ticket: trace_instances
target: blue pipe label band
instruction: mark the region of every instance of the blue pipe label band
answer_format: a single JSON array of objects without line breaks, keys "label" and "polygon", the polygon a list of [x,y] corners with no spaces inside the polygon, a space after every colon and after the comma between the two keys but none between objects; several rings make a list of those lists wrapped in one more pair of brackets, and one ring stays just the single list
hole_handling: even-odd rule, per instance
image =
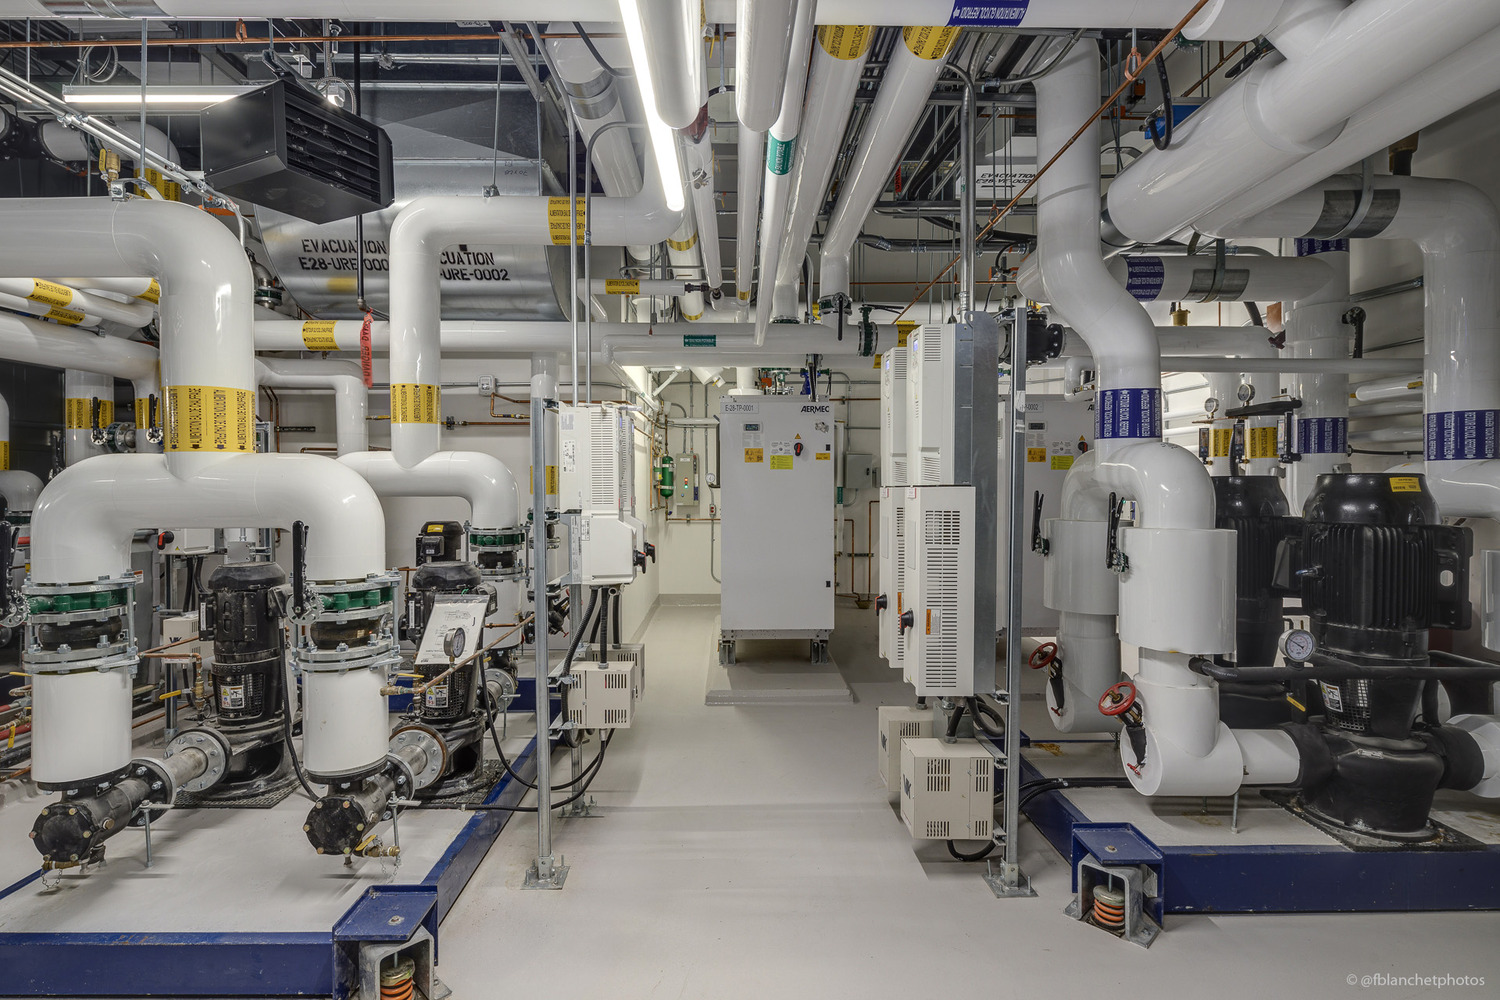
[{"label": "blue pipe label band", "polygon": [[1019,25],[1026,16],[1030,0],[956,0],[947,25],[955,26],[1003,27]]},{"label": "blue pipe label band", "polygon": [[1163,287],[1165,275],[1165,266],[1162,258],[1153,256],[1127,257],[1126,289],[1136,300],[1146,302],[1155,301],[1159,296]]},{"label": "blue pipe label band", "polygon": [[1435,412],[1427,414],[1425,424],[1426,435],[1425,456],[1428,460],[1459,460],[1492,459],[1500,456],[1500,409]]},{"label": "blue pipe label band", "polygon": [[783,142],[773,135],[769,135],[767,149],[767,168],[772,174],[781,175],[787,174],[791,168],[796,141],[796,136]]},{"label": "blue pipe label band", "polygon": [[1347,454],[1347,418],[1337,417],[1309,417],[1296,420],[1297,432],[1298,452],[1304,454]]},{"label": "blue pipe label band", "polygon": [[1158,438],[1162,435],[1161,389],[1153,388],[1138,388],[1107,389],[1099,391],[1096,403],[1096,438],[1103,439]]},{"label": "blue pipe label band", "polygon": [[1350,245],[1347,239],[1324,240],[1320,239],[1299,238],[1295,241],[1295,254],[1298,258],[1331,252],[1349,252]]}]

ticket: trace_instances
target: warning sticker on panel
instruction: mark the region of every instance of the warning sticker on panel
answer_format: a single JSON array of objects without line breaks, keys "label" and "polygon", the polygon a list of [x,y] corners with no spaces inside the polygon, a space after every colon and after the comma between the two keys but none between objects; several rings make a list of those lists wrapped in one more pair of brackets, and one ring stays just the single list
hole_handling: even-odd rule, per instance
[{"label": "warning sticker on panel", "polygon": [[214,386],[174,385],[166,388],[166,451],[199,451],[254,452],[254,391]]},{"label": "warning sticker on panel", "polygon": [[438,423],[440,418],[440,391],[438,386],[429,384],[393,383],[391,387],[391,418],[394,423]]},{"label": "warning sticker on panel", "polygon": [[569,239],[570,218],[575,218],[570,211],[568,197],[549,197],[547,210],[549,234],[553,245],[570,245],[570,242],[580,245],[584,244],[585,218],[585,198],[575,197],[576,222],[573,241]]},{"label": "warning sticker on panel", "polygon": [[605,279],[605,292],[612,295],[619,294],[638,294],[640,290],[640,282],[636,279]]},{"label": "warning sticker on panel", "polygon": [[220,690],[220,708],[228,710],[244,709],[246,702],[244,685],[221,685]]},{"label": "warning sticker on panel", "polygon": [[819,461],[826,461],[831,460],[831,452],[817,452],[815,455],[815,459]]},{"label": "warning sticker on panel", "polygon": [[1326,709],[1336,712],[1342,712],[1344,708],[1342,701],[1342,694],[1340,688],[1327,682],[1318,682]]},{"label": "warning sticker on panel", "polygon": [[441,683],[427,688],[424,694],[424,702],[427,708],[447,708],[449,704],[449,681],[445,680]]},{"label": "warning sticker on panel", "polygon": [[1075,458],[1071,443],[1065,440],[1051,442],[1048,447],[1048,452],[1050,460],[1049,467],[1055,471],[1066,471],[1071,469]]},{"label": "warning sticker on panel", "polygon": [[790,455],[779,455],[773,454],[770,459],[769,466],[772,470],[789,470],[793,468],[793,457]]},{"label": "warning sticker on panel", "polygon": [[763,448],[744,448],[744,463],[763,463],[764,459],[764,453]]},{"label": "warning sticker on panel", "polygon": [[1029,447],[1027,450],[1027,463],[1042,463],[1047,461],[1047,450],[1043,447]]},{"label": "warning sticker on panel", "polygon": [[1390,484],[1392,492],[1421,492],[1421,480],[1417,477],[1392,477]]},{"label": "warning sticker on panel", "polygon": [[307,321],[302,324],[301,332],[304,345],[308,350],[325,351],[336,351],[338,347],[334,333],[336,325],[335,321]]}]

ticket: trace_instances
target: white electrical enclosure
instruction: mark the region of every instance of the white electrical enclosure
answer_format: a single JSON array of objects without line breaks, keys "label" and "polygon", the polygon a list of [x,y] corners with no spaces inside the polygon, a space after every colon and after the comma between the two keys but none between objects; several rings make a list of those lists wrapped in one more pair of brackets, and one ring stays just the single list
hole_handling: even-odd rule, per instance
[{"label": "white electrical enclosure", "polygon": [[633,711],[636,699],[635,666],[627,662],[601,664],[597,662],[574,662],[572,673],[576,681],[568,693],[568,720],[580,728],[589,729],[629,728],[633,719]]},{"label": "white electrical enclosure", "polygon": [[629,420],[617,405],[607,404],[581,404],[559,407],[559,504],[569,528],[571,583],[592,586],[631,583],[636,573],[637,530],[626,514],[633,491],[632,464],[633,451],[628,440]]},{"label": "white electrical enclosure", "polygon": [[[1026,449],[1023,457],[1024,467],[1022,562],[1022,632],[1028,635],[1056,635],[1059,620],[1057,611],[1044,604],[1045,556],[1030,547],[1035,496],[1041,495],[1041,522],[1044,527],[1049,519],[1060,517],[1064,481],[1076,460],[1093,448],[1093,411],[1083,402],[1071,402],[1061,396],[1026,393]],[[1008,614],[1005,580],[1009,498],[1005,483],[1010,435],[1001,432],[999,462],[1001,487],[997,499],[999,519],[997,538],[999,576],[997,580],[997,628],[1003,628]],[[1001,382],[1000,426],[1005,427],[1009,404],[1009,380]]]},{"label": "white electrical enclosure", "polygon": [[912,837],[919,840],[973,839],[989,840],[993,832],[994,802],[994,759],[987,750],[972,741],[950,744],[934,738],[903,739],[901,746],[900,814]]},{"label": "white electrical enclosure", "polygon": [[886,608],[880,612],[877,631],[879,653],[893,669],[903,669],[906,645],[899,635],[899,619],[907,606],[906,591],[906,543],[904,498],[906,490],[901,487],[883,487],[880,491],[878,569],[880,584],[886,600]]},{"label": "white electrical enclosure", "polygon": [[908,414],[907,381],[909,350],[904,344],[886,352],[881,360],[881,485],[895,487],[909,485],[907,453],[908,441]]},{"label": "white electrical enclosure", "polygon": [[901,706],[881,706],[877,708],[879,751],[879,775],[890,793],[899,793],[902,740],[933,736],[933,710]]},{"label": "white electrical enclosure", "polygon": [[726,638],[780,637],[826,638],[834,626],[835,491],[833,454],[834,414],[831,404],[790,396],[724,397],[720,412],[722,555],[721,628]]},{"label": "white electrical enclosure", "polygon": [[974,695],[974,654],[975,492],[972,486],[919,486],[906,488],[905,508],[906,596],[908,606],[902,614],[910,615],[905,633],[903,676],[919,696],[965,697]]},{"label": "white electrical enclosure", "polygon": [[956,456],[954,398],[957,381],[956,326],[925,325],[912,332],[908,340],[906,382],[907,405],[906,450],[908,481],[904,485],[946,485],[954,482]]}]

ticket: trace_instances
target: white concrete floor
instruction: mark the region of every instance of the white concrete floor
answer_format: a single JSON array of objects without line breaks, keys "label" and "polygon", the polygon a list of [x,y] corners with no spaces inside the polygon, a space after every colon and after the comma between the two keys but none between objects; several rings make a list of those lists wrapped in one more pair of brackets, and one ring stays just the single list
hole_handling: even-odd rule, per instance
[{"label": "white concrete floor", "polygon": [[874,653],[873,612],[841,606],[832,651],[858,699],[850,705],[704,707],[704,658],[716,609],[669,607],[658,612],[646,635],[649,683],[634,729],[618,734],[594,788],[603,816],[558,823],[555,844],[572,869],[560,892],[529,892],[518,889],[536,847],[533,817],[517,816],[477,873],[442,927],[439,973],[463,1000],[519,990],[596,997],[776,998],[1101,997],[1322,997],[1360,993],[1346,978],[1372,975],[1482,977],[1484,986],[1369,986],[1379,997],[1500,996],[1500,913],[1271,915],[1169,917],[1166,933],[1147,951],[1063,916],[1070,890],[1067,866],[1029,825],[1022,830],[1023,862],[1039,893],[1035,899],[997,900],[979,876],[980,866],[952,862],[938,845],[915,849],[877,778],[875,706],[908,702],[909,691]]}]

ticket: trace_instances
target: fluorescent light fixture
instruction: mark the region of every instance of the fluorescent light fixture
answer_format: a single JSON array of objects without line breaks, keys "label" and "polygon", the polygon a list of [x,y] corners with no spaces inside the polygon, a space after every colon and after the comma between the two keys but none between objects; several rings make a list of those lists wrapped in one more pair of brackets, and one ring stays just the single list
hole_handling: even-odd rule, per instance
[{"label": "fluorescent light fixture", "polygon": [[[144,103],[151,108],[168,110],[197,111],[256,89],[252,86],[148,86],[144,88]],[[136,86],[83,86],[65,85],[61,96],[65,101],[81,108],[122,109],[139,108],[143,101],[142,87]]]},{"label": "fluorescent light fixture", "polygon": [[655,90],[646,53],[644,29],[639,7],[639,0],[619,0],[620,12],[643,105],[650,140],[668,209],[679,213],[686,207],[678,156],[675,133],[661,118],[657,108]]}]

